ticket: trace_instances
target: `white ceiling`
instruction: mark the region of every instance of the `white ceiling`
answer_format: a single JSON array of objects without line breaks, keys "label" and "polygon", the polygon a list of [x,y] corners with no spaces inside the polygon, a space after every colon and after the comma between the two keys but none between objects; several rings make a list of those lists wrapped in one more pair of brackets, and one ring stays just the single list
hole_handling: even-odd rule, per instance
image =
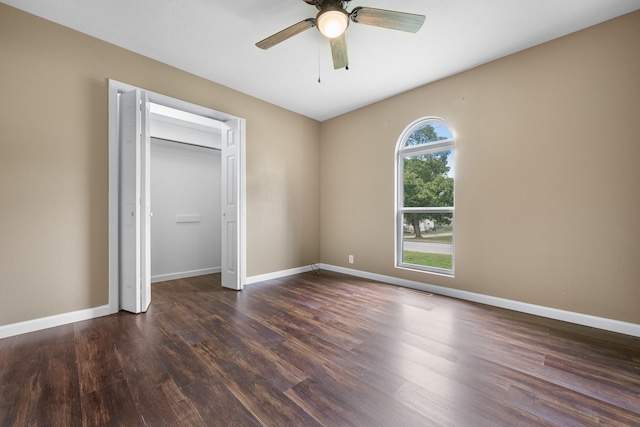
[{"label": "white ceiling", "polygon": [[7,4],[282,107],[321,121],[524,49],[576,31],[640,8],[639,0],[353,0],[346,10],[365,6],[427,15],[423,28],[416,34],[351,23],[348,30],[349,70],[333,70],[329,44],[314,27],[268,50],[258,49],[254,43],[288,26],[316,15],[317,9],[301,0],[30,0],[1,0]]}]

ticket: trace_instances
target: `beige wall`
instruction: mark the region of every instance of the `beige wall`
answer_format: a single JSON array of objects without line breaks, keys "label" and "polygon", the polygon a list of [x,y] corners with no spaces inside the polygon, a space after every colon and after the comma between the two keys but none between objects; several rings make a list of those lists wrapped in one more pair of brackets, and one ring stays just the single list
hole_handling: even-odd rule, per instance
[{"label": "beige wall", "polygon": [[[640,324],[640,191],[640,52],[640,11],[386,100],[321,124],[213,83],[0,4],[0,302],[0,325],[104,305],[108,303],[108,183],[107,78],[111,78],[247,119],[247,170],[248,276],[256,275],[321,262]],[[445,118],[456,132],[456,278],[397,270],[393,264],[394,151],[398,136],[409,122],[429,114]],[[347,254],[355,254],[355,265],[347,264]]]},{"label": "beige wall", "polygon": [[[640,48],[640,11],[630,14],[324,122],[321,126],[321,262],[341,266],[530,303],[640,324]],[[411,121],[429,115],[443,117],[456,134],[456,273],[454,278],[394,269],[394,152],[398,137]],[[348,253],[355,255],[355,265],[347,264]]]},{"label": "beige wall", "polygon": [[319,123],[203,79],[0,4],[0,325],[104,305],[108,303],[108,78],[113,79],[245,118],[247,122],[247,192],[248,276],[307,265],[319,260]]}]

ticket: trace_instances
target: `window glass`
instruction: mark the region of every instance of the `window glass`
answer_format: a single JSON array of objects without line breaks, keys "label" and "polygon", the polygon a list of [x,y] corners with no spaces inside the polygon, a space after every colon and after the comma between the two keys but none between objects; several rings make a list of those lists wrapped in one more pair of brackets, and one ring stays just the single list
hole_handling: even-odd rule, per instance
[{"label": "window glass", "polygon": [[433,267],[441,269],[452,270],[453,264],[453,246],[452,217],[448,214],[405,214],[403,220],[403,236],[402,263],[426,267]]},{"label": "window glass", "polygon": [[403,174],[404,196],[404,207],[435,207],[442,206],[453,207],[453,176],[451,168],[453,151],[451,150],[439,152],[419,155],[415,156],[405,157],[403,162],[404,168]]},{"label": "window glass", "polygon": [[425,144],[449,139],[453,139],[453,135],[447,126],[442,123],[427,123],[412,131],[406,139],[404,146],[407,147]]}]

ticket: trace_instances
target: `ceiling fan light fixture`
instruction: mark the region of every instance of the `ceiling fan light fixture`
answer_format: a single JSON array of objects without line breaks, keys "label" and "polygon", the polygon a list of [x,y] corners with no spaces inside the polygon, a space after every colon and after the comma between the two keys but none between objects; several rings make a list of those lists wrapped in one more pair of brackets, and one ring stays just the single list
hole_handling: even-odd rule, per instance
[{"label": "ceiling fan light fixture", "polygon": [[304,0],[304,2],[315,7],[318,11],[315,18],[308,18],[284,29],[256,43],[257,48],[267,49],[296,35],[315,26],[323,36],[329,39],[334,69],[348,68],[348,61],[347,42],[345,32],[351,21],[355,23],[392,29],[406,32],[415,33],[421,28],[425,20],[425,16],[411,13],[365,7],[356,7],[348,13],[345,8],[351,0]]},{"label": "ceiling fan light fixture", "polygon": [[345,31],[349,23],[349,17],[345,10],[340,8],[329,8],[321,11],[318,15],[316,19],[318,29],[326,38],[332,39],[341,36]]}]

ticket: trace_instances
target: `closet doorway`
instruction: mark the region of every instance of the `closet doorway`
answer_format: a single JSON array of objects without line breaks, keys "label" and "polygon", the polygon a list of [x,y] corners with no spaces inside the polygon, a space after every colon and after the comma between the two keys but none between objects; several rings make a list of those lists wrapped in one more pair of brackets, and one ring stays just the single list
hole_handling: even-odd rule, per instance
[{"label": "closet doorway", "polygon": [[150,149],[151,243],[151,283],[221,272],[221,136],[220,122],[198,116],[177,117],[180,111],[150,103],[151,119],[150,128],[151,144]]},{"label": "closet doorway", "polygon": [[[151,136],[157,141],[178,141],[186,139],[195,149],[220,150],[220,190],[219,195],[220,241],[220,270],[222,274],[222,286],[241,291],[246,279],[245,192],[245,120],[240,118],[115,81],[109,80],[109,266],[110,306],[112,313],[121,309],[137,313],[145,311],[151,302],[151,210],[152,181],[150,173],[151,165]],[[199,213],[186,212],[174,216],[175,222],[184,225],[197,223]]]}]

